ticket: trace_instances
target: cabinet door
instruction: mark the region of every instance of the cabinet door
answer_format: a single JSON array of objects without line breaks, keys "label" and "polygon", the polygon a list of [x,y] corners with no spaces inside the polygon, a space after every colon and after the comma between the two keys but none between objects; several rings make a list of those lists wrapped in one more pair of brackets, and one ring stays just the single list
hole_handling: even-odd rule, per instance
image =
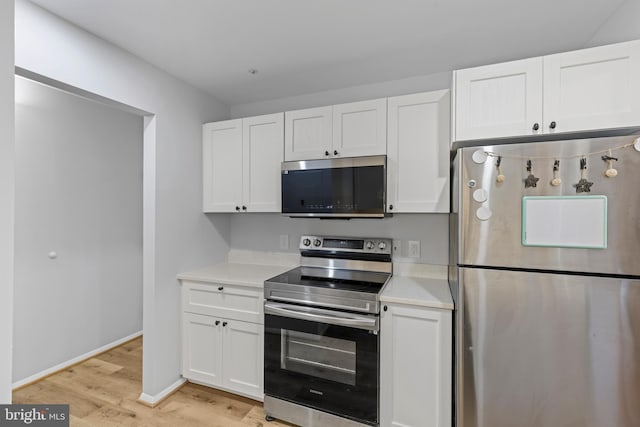
[{"label": "cabinet door", "polygon": [[391,304],[387,304],[388,310],[381,313],[381,377],[380,382],[381,426],[414,427],[451,427],[451,385],[452,381],[451,348],[451,311]]},{"label": "cabinet door", "polygon": [[281,207],[281,164],[283,160],[284,128],[284,113],[278,113],[269,115],[254,117],[243,119],[243,204],[248,212],[281,212]]},{"label": "cabinet door", "polygon": [[224,354],[223,359],[225,386],[229,389],[255,398],[263,401],[263,350],[264,337],[263,326],[258,324],[239,321],[224,321],[228,323],[223,327]]},{"label": "cabinet door", "polygon": [[455,108],[455,131],[454,140],[468,140],[542,133],[542,57],[455,71],[454,76]]},{"label": "cabinet door", "polygon": [[332,143],[332,106],[316,108],[285,112],[285,152],[284,156],[286,161],[326,158],[331,151]]},{"label": "cabinet door", "polygon": [[346,157],[376,155],[384,155],[387,151],[386,137],[387,121],[387,98],[337,105],[333,105],[333,150],[330,154],[334,157]]},{"label": "cabinet door", "polygon": [[387,211],[392,213],[415,212],[449,212],[449,165],[450,95],[448,90],[443,90],[388,98],[387,203]]},{"label": "cabinet door", "polygon": [[190,379],[210,385],[219,386],[223,385],[223,378],[221,374],[222,364],[222,338],[220,320],[217,326],[215,323],[217,319],[207,316],[189,313],[183,313],[183,338],[182,347],[183,351],[182,366],[182,373],[185,378]]},{"label": "cabinet door", "polygon": [[204,212],[234,212],[242,205],[242,125],[240,119],[211,123],[203,125],[203,208]]},{"label": "cabinet door", "polygon": [[[544,132],[565,132],[633,126],[640,125],[640,41],[623,43],[546,56],[544,58]],[[549,127],[552,121],[556,123],[555,130]]]}]

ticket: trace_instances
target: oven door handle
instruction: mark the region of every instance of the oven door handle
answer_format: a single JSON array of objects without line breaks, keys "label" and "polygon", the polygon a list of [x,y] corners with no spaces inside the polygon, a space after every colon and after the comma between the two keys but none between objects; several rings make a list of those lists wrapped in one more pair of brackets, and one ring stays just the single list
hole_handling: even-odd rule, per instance
[{"label": "oven door handle", "polygon": [[379,327],[378,318],[374,316],[359,315],[351,313],[340,313],[337,315],[333,312],[325,310],[308,307],[303,307],[277,303],[265,302],[264,309],[264,313],[274,315],[290,318],[320,322],[339,326],[343,326],[373,331],[378,331]]}]

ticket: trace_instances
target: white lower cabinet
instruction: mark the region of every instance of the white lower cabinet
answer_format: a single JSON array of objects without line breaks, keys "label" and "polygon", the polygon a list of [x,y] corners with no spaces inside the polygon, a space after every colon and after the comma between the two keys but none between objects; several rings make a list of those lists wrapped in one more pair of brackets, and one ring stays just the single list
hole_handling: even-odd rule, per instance
[{"label": "white lower cabinet", "polygon": [[[262,316],[262,289],[249,287],[230,285],[216,285],[193,282],[183,282],[182,294],[183,304],[182,374],[184,378],[201,384],[218,388],[258,400],[263,400],[263,348],[264,338]],[[247,319],[260,321],[246,321]]]},{"label": "white lower cabinet", "polygon": [[223,351],[223,369],[225,385],[228,389],[263,400],[263,376],[264,326],[260,324],[237,321],[229,321],[226,327],[223,327],[223,341],[222,345]]},{"label": "white lower cabinet", "polygon": [[452,359],[452,312],[447,310],[398,304],[385,304],[381,317],[381,346],[380,410],[381,426],[390,427],[451,427]]}]

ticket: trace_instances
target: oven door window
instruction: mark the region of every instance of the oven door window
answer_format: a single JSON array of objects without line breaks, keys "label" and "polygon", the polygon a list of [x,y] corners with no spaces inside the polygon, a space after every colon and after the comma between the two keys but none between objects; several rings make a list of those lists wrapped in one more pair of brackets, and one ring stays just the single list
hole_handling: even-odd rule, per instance
[{"label": "oven door window", "polygon": [[378,420],[378,374],[379,370],[378,351],[378,335],[365,330],[273,315],[265,315],[265,394],[369,424],[375,424]]},{"label": "oven door window", "polygon": [[352,386],[356,386],[356,341],[330,337],[325,335],[319,335],[291,330],[281,329],[281,369],[299,373],[303,375],[326,379]]}]

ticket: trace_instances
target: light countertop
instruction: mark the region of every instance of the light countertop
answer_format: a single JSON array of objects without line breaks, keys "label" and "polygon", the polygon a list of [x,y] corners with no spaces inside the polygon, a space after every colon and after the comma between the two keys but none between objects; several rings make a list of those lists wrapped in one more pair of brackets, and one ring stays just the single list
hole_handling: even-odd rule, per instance
[{"label": "light countertop", "polygon": [[240,263],[221,263],[212,266],[188,272],[181,273],[177,277],[181,280],[197,281],[217,284],[222,283],[232,285],[240,285],[258,287],[262,288],[265,280],[289,270],[295,266],[250,264]]},{"label": "light countertop", "polygon": [[[236,262],[225,262],[200,269],[179,274],[177,278],[181,280],[195,281],[216,284],[223,284],[258,287],[262,288],[265,280],[278,275],[293,268],[298,265],[298,258],[294,256],[282,256],[282,254],[265,254],[236,251],[230,254],[229,259]],[[397,303],[453,310],[453,302],[446,277],[446,268],[438,266],[394,264],[394,275],[384,289],[380,298],[381,302]]]},{"label": "light countertop", "polygon": [[386,286],[380,298],[381,302],[396,303],[427,307],[453,310],[454,306],[450,291],[448,282],[446,278],[415,277],[401,276],[394,275]]}]

